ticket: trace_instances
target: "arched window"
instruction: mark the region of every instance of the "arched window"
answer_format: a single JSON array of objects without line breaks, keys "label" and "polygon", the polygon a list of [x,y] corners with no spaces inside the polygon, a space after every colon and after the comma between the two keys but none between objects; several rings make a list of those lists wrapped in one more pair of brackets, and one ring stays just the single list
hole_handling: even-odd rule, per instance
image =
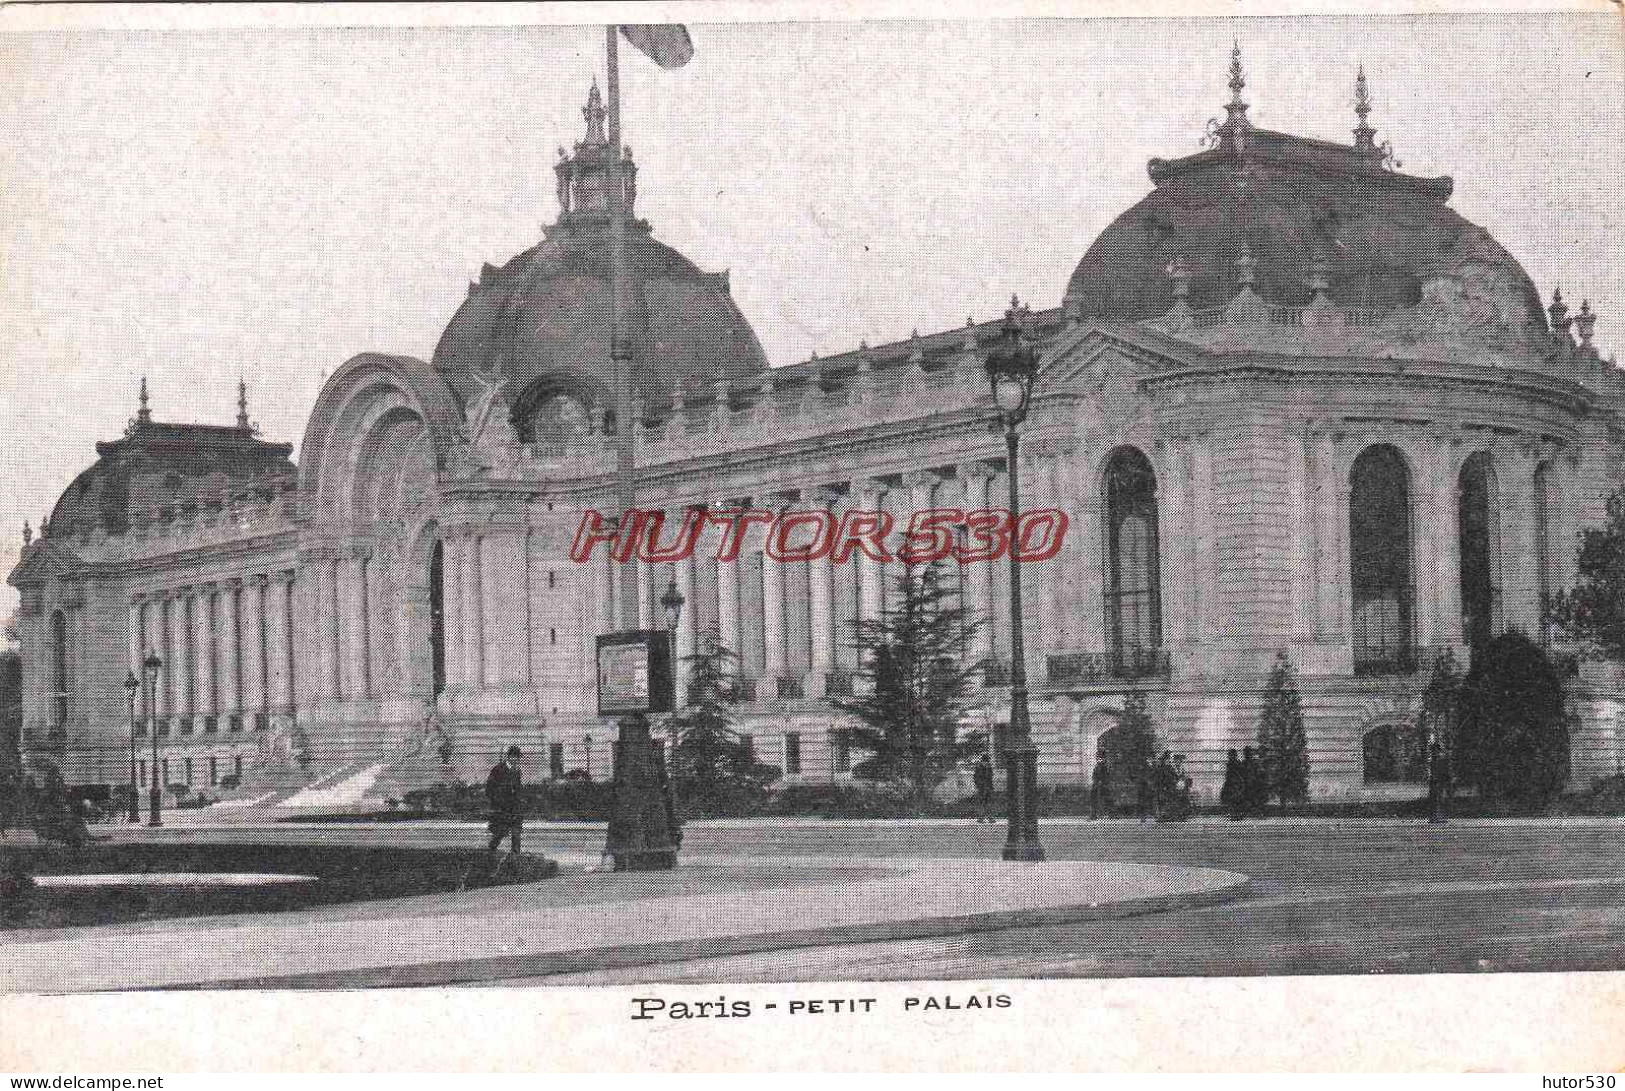
[{"label": "arched window", "polygon": [[561,456],[587,442],[592,434],[592,422],[589,408],[578,397],[562,393],[552,393],[544,396],[528,406],[522,406],[517,420],[520,443],[535,444],[540,455]]},{"label": "arched window", "polygon": [[1556,576],[1553,566],[1551,520],[1550,463],[1540,463],[1535,472],[1533,482],[1534,489],[1536,548],[1536,567],[1538,586],[1541,642],[1545,644],[1550,643],[1550,624],[1548,614],[1556,584]]},{"label": "arched window", "polygon": [[1106,465],[1107,522],[1106,625],[1114,667],[1118,674],[1139,674],[1153,671],[1161,641],[1160,572],[1156,480],[1153,468],[1141,451],[1124,447],[1113,454]]},{"label": "arched window", "polygon": [[444,563],[443,543],[436,540],[431,551],[429,577],[429,594],[431,662],[433,693],[437,698],[445,687],[444,587],[443,571]]},{"label": "arched window", "polygon": [[69,712],[69,682],[67,626],[64,611],[58,610],[51,614],[51,676],[53,716],[52,729],[58,732],[65,731]]},{"label": "arched window", "polygon": [[1500,628],[1500,592],[1495,575],[1498,562],[1494,530],[1496,480],[1491,456],[1486,452],[1478,452],[1467,459],[1458,477],[1458,534],[1460,561],[1460,583],[1463,635],[1469,647],[1477,647],[1488,642]]},{"label": "arched window", "polygon": [[1409,474],[1403,455],[1390,445],[1368,447],[1356,460],[1351,473],[1350,514],[1350,555],[1353,613],[1353,653],[1355,674],[1407,673],[1415,670],[1413,614],[1414,592]]},{"label": "arched window", "polygon": [[1405,723],[1380,725],[1367,732],[1363,739],[1363,780],[1369,784],[1392,783],[1420,783],[1427,779],[1427,749],[1425,732],[1421,728]]}]

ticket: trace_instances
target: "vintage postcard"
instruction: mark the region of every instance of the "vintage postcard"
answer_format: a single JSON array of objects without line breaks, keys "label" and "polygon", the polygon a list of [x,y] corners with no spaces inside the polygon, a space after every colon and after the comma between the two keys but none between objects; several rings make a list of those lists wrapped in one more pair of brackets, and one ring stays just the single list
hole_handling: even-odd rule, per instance
[{"label": "vintage postcard", "polygon": [[[1625,281],[1625,39],[1618,4],[1396,8],[823,8],[791,4],[22,8],[0,11],[0,299],[0,993],[0,1071],[253,1071],[801,1068],[1614,1071],[1625,944]],[[168,1046],[137,1038],[129,994],[172,1014]],[[427,1013],[480,1039],[453,1047],[410,1028]],[[187,1031],[229,1012],[254,1034]]]}]

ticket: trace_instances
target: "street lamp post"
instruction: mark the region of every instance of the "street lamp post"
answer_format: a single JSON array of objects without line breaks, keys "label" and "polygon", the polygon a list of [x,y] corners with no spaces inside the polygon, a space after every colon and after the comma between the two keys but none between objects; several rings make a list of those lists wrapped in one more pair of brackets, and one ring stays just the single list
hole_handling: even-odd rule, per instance
[{"label": "street lamp post", "polygon": [[150,651],[143,662],[144,700],[144,710],[148,724],[151,743],[151,782],[149,798],[150,810],[148,826],[161,828],[161,792],[159,777],[158,732],[156,713],[156,693],[162,661],[154,652]]},{"label": "street lamp post", "polygon": [[669,642],[670,659],[674,682],[673,699],[674,711],[669,714],[667,724],[670,743],[670,778],[673,812],[677,812],[677,783],[675,775],[678,745],[676,708],[681,706],[684,700],[685,682],[677,654],[677,633],[686,599],[677,586],[674,571],[660,599]]},{"label": "street lamp post", "polygon": [[1010,742],[1006,753],[1008,834],[1002,855],[1006,861],[1042,861],[1045,857],[1038,836],[1036,806],[1036,749],[1031,741],[1023,636],[1021,570],[1017,554],[1020,508],[1018,462],[1018,429],[1026,417],[1037,370],[1037,355],[1021,334],[1019,302],[1013,295],[998,345],[988,353],[985,366],[1006,438],[1010,516],[1012,521],[1011,546],[1009,550],[1011,647],[1011,689]]},{"label": "street lamp post", "polygon": [[139,792],[140,786],[137,774],[137,758],[135,701],[140,685],[133,671],[129,670],[124,685],[127,695],[130,729],[129,768],[130,798],[128,813],[128,823],[139,824]]}]

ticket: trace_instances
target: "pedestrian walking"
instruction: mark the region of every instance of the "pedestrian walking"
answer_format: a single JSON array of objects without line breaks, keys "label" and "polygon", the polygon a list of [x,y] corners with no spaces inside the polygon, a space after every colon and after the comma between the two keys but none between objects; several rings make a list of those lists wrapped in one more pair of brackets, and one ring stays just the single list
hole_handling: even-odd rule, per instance
[{"label": "pedestrian walking", "polygon": [[1155,800],[1154,769],[1149,757],[1142,759],[1136,774],[1137,802],[1140,823],[1144,823],[1154,818]]},{"label": "pedestrian walking", "polygon": [[1242,772],[1237,750],[1231,747],[1227,752],[1226,767],[1219,797],[1220,803],[1227,811],[1231,820],[1240,820],[1241,814],[1239,803],[1241,791]]},{"label": "pedestrian walking", "polygon": [[980,756],[973,770],[973,779],[979,810],[978,823],[993,823],[994,775],[989,755],[984,751]]},{"label": "pedestrian walking", "polygon": [[1092,773],[1090,787],[1090,820],[1096,819],[1103,813],[1110,815],[1110,802],[1108,781],[1109,771],[1106,759],[1102,756],[1097,759]]},{"label": "pedestrian walking", "polygon": [[1172,806],[1178,777],[1173,764],[1171,752],[1165,749],[1159,757],[1153,770],[1154,816],[1157,821],[1162,821]]},{"label": "pedestrian walking", "polygon": [[1429,762],[1429,824],[1445,824],[1444,800],[1452,787],[1452,773],[1448,757],[1441,745],[1436,740],[1430,745]]},{"label": "pedestrian walking", "polygon": [[518,746],[509,746],[503,759],[492,768],[485,784],[486,797],[491,809],[488,852],[494,854],[505,837],[510,839],[510,852],[516,855],[520,852],[523,821],[522,778],[520,763],[522,752]]}]

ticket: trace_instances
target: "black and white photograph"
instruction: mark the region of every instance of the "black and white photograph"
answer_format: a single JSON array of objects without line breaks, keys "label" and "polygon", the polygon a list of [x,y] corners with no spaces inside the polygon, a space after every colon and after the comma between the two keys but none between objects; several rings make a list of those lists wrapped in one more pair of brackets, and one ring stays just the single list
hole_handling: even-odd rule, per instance
[{"label": "black and white photograph", "polygon": [[[0,11],[0,910],[1,1072],[73,1071],[26,1003],[338,1004],[498,996],[544,1026],[552,998],[598,1006],[594,1042],[722,1033],[984,1037],[957,1069],[1024,1068],[996,1042],[1054,1026],[1062,1004],[1218,1003],[1212,988],[1402,1004],[1449,986],[1451,1015],[1393,1057],[1299,1038],[1257,1053],[1220,1051],[1181,1019],[1180,1070],[1616,1071],[1625,952],[1625,366],[1625,28],[1617,2],[1432,8],[1293,7],[824,10],[785,4],[31,6]],[[1502,999],[1563,986],[1614,990],[1558,1036]],[[1167,1069],[1150,1032],[1052,1060],[1063,1068]],[[603,1065],[704,1071],[723,1054],[660,1058],[643,1049]],[[590,1054],[511,1054],[499,1068],[592,1067]],[[241,1056],[217,1027],[195,1064],[227,1072]],[[758,1066],[818,1065],[762,1047]]]}]

